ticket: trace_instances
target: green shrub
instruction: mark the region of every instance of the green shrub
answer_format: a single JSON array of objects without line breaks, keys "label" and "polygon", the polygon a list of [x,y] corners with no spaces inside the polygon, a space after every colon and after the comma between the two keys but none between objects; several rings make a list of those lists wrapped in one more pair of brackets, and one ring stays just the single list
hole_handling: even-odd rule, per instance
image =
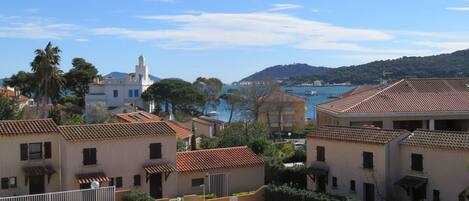
[{"label": "green shrub", "polygon": [[233,193],[233,196],[237,196],[248,195],[253,194],[257,191],[250,191],[246,192],[243,192]]},{"label": "green shrub", "polygon": [[265,160],[265,183],[269,184],[280,185],[286,184],[292,187],[305,189],[307,184],[307,169],[303,166],[297,166],[290,168],[285,168],[282,163],[274,160]]},{"label": "green shrub", "polygon": [[142,192],[131,192],[123,195],[122,200],[123,201],[154,201],[154,200],[148,193]]},{"label": "green shrub", "polygon": [[[214,193],[206,193],[205,196],[205,199],[212,199],[216,198],[216,194]],[[204,196],[205,195],[198,195],[203,198]]]},{"label": "green shrub", "polygon": [[309,191],[310,190],[297,189],[284,185],[281,186],[269,185],[266,190],[266,200],[273,201],[340,201],[340,200],[332,197],[325,194]]}]

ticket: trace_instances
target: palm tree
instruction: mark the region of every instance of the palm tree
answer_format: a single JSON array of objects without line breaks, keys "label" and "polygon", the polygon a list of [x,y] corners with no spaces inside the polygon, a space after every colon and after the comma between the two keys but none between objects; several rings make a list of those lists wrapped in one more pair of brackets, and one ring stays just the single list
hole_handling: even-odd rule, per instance
[{"label": "palm tree", "polygon": [[45,119],[48,115],[47,107],[48,105],[49,99],[56,99],[60,96],[60,92],[64,84],[64,80],[62,76],[62,72],[59,68],[59,64],[61,58],[59,54],[61,51],[58,46],[53,46],[50,41],[44,49],[35,49],[35,55],[36,55],[34,59],[31,63],[31,68],[34,74],[35,79],[37,84],[36,95],[40,100],[41,106],[41,110],[40,117]]}]

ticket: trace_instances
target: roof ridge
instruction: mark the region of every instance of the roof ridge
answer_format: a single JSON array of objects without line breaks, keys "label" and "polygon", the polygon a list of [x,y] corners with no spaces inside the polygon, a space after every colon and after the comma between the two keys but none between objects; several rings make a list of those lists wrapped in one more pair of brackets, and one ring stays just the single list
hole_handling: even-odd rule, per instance
[{"label": "roof ridge", "polygon": [[365,99],[341,111],[342,112],[344,112],[353,108],[361,104],[366,101],[370,100],[370,99],[375,97],[380,94],[388,90],[392,87],[393,87],[398,84],[404,81],[405,81],[405,79],[401,79],[401,80],[390,85],[379,91],[373,95],[368,97]]},{"label": "roof ridge", "polygon": [[353,126],[349,126],[333,125],[323,125],[325,126],[321,126],[318,128],[323,127],[328,127],[345,128],[359,129],[368,130],[372,130],[389,131],[393,131],[410,132],[404,129],[389,129],[377,127],[367,127]]},{"label": "roof ridge", "polygon": [[167,123],[163,121],[150,121],[148,122],[125,122],[107,123],[91,124],[87,124],[69,125],[59,125],[58,127],[92,127],[96,126],[111,125],[122,125],[139,124],[145,124],[162,123]]},{"label": "roof ridge", "polygon": [[220,148],[204,149],[196,150],[180,152],[177,152],[177,154],[188,153],[203,152],[214,151],[221,150],[234,149],[249,148],[248,146],[237,146],[235,147],[226,147]]},{"label": "roof ridge", "polygon": [[53,121],[53,119],[51,118],[42,118],[40,119],[29,119],[13,120],[0,120],[0,123],[5,122],[24,122],[39,121],[49,121],[49,120]]},{"label": "roof ridge", "polygon": [[469,134],[469,132],[467,131],[460,131],[444,130],[437,130],[421,129],[420,128],[413,132],[420,131],[424,132],[437,133],[445,133],[452,134],[450,133],[455,134],[467,134],[465,135]]}]

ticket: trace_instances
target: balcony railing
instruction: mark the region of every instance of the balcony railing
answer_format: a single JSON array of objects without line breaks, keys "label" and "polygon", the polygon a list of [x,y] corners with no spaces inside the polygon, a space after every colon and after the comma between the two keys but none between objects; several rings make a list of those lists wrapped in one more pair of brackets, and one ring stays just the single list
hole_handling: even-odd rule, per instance
[{"label": "balcony railing", "polygon": [[65,191],[49,193],[32,195],[19,196],[9,197],[0,197],[0,201],[115,201],[115,186],[109,187],[104,187],[96,189],[89,189],[79,190]]}]

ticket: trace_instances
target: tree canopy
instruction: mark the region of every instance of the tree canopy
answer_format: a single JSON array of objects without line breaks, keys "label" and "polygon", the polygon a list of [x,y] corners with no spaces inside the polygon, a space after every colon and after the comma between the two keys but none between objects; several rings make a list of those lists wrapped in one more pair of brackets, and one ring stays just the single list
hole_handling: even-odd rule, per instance
[{"label": "tree canopy", "polygon": [[84,96],[88,93],[89,89],[89,85],[94,79],[99,77],[98,71],[94,65],[88,62],[82,58],[74,58],[72,61],[72,67],[67,73],[63,74],[66,81],[65,84],[66,89],[70,90],[79,100],[78,104],[81,106],[84,106]]},{"label": "tree canopy", "polygon": [[216,109],[220,102],[220,97],[222,93],[223,85],[222,81],[217,78],[210,78],[198,77],[194,83],[193,83],[200,91],[206,95],[207,99],[206,103],[203,107],[205,111],[209,106],[212,109],[216,110]]},{"label": "tree canopy", "polygon": [[19,72],[4,80],[4,81],[3,85],[8,86],[15,88],[20,91],[21,95],[27,96],[28,97],[32,97],[36,89],[35,86],[35,79],[33,74],[29,72],[21,71],[19,71]]},{"label": "tree canopy", "polygon": [[19,105],[16,101],[12,100],[11,100],[7,97],[3,95],[0,95],[0,120],[10,120],[21,119],[22,117],[23,112]]}]

